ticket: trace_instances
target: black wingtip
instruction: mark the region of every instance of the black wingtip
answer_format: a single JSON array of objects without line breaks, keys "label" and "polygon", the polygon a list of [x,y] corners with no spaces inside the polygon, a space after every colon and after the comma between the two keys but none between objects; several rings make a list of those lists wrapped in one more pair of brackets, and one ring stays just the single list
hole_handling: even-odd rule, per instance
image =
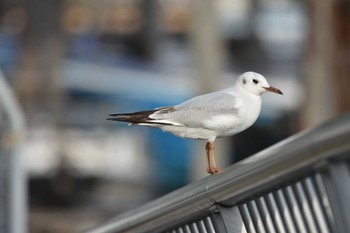
[{"label": "black wingtip", "polygon": [[105,119],[107,120],[116,121],[119,121],[119,117],[120,118],[122,114],[109,114],[108,116],[110,117]]}]

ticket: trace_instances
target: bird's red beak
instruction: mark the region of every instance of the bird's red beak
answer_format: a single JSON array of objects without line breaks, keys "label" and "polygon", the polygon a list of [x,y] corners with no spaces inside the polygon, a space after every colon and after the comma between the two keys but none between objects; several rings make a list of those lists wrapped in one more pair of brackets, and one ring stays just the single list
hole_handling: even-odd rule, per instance
[{"label": "bird's red beak", "polygon": [[275,87],[271,86],[269,87],[264,87],[266,91],[279,94],[282,95],[283,95],[282,91]]}]

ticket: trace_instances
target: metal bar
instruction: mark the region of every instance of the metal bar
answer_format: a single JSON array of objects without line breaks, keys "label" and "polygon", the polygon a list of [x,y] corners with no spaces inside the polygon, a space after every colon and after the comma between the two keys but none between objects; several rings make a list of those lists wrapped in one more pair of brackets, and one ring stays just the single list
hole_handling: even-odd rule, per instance
[{"label": "metal bar", "polygon": [[183,229],[182,228],[181,226],[179,229],[178,227],[177,233],[184,233]]},{"label": "metal bar", "polygon": [[291,181],[292,177],[295,179],[295,174],[301,176],[305,176],[319,169],[319,164],[323,161],[333,158],[350,151],[350,113],[336,120],[312,129],[308,129],[285,140],[244,160],[229,167],[220,173],[210,176],[198,181],[136,209],[128,212],[113,219],[102,225],[88,231],[91,233],[124,232],[154,232],[154,229],[161,230],[166,230],[166,227],[169,223],[182,225],[185,220],[200,215],[208,214],[213,203],[218,203],[225,206],[233,206],[243,200],[264,190],[272,189],[278,185]]},{"label": "metal bar", "polygon": [[296,195],[300,205],[300,208],[303,214],[304,218],[305,221],[308,227],[308,232],[313,233],[317,233],[319,232],[316,226],[315,220],[312,214],[310,206],[308,201],[305,195],[305,192],[302,186],[301,182],[297,182],[294,186]]},{"label": "metal bar", "polygon": [[192,233],[200,233],[198,227],[196,223],[195,222],[191,224],[190,223],[190,228]]},{"label": "metal bar", "polygon": [[329,228],[328,230],[327,222],[325,218],[324,213],[321,206],[322,206],[321,202],[318,197],[314,186],[312,181],[310,177],[309,177],[304,180],[304,181],[306,192],[310,201],[310,205],[312,206],[311,210],[313,210],[318,229],[319,229],[318,232],[323,233],[330,233]]},{"label": "metal bar", "polygon": [[276,231],[279,233],[286,233],[286,230],[283,223],[282,216],[277,206],[277,205],[274,195],[273,197],[273,193],[270,193],[265,197],[266,199],[267,206],[271,214],[272,221],[273,221],[276,227]]},{"label": "metal bar", "polygon": [[336,230],[334,218],[331,207],[329,199],[325,186],[323,179],[320,173],[317,173],[313,178],[314,181],[317,189],[317,193],[321,201],[324,213],[325,217],[326,215],[326,220],[329,226],[330,230],[330,232],[337,232]]},{"label": "metal bar", "polygon": [[185,225],[184,229],[185,233],[191,233],[191,231],[189,225]]},{"label": "metal bar", "polygon": [[286,201],[285,196],[282,190],[278,190],[276,193],[276,197],[277,203],[283,218],[285,225],[288,230],[289,233],[297,233],[292,216],[292,213],[291,213]]},{"label": "metal bar", "polygon": [[249,212],[248,208],[246,204],[244,204],[239,206],[239,210],[246,228],[248,233],[255,233],[257,232],[255,228],[254,224]]},{"label": "metal bar", "polygon": [[254,200],[247,202],[248,209],[252,219],[255,227],[258,232],[261,233],[266,233],[266,231],[263,223],[263,219],[262,219],[255,201]]},{"label": "metal bar", "polygon": [[261,197],[257,199],[257,205],[261,216],[264,223],[265,227],[269,233],[276,233],[276,231],[273,223],[272,218],[268,210],[267,205],[264,199],[264,197]]},{"label": "metal bar", "polygon": [[305,222],[303,218],[302,212],[300,209],[298,204],[294,193],[291,186],[288,186],[285,190],[286,195],[288,204],[289,204],[289,207],[292,211],[292,215],[294,219],[296,225],[298,229],[298,232],[303,233],[308,233]]},{"label": "metal bar", "polygon": [[198,223],[199,232],[204,233],[208,233],[208,232],[203,221],[204,220],[200,220]]},{"label": "metal bar", "polygon": [[204,220],[205,225],[209,232],[210,233],[215,233],[215,230],[213,225],[212,220],[210,217],[206,217]]}]

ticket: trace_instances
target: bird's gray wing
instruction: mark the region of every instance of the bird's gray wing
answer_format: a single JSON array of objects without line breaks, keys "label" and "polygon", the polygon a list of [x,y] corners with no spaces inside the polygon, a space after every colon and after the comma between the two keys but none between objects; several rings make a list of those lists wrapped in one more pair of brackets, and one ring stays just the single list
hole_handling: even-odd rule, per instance
[{"label": "bird's gray wing", "polygon": [[240,99],[234,95],[223,92],[214,92],[208,94],[195,97],[187,101],[175,106],[173,111],[165,113],[158,113],[156,112],[150,116],[157,121],[168,122],[177,125],[182,125],[197,128],[205,128],[215,130],[220,130],[232,127],[236,120],[243,102]]}]

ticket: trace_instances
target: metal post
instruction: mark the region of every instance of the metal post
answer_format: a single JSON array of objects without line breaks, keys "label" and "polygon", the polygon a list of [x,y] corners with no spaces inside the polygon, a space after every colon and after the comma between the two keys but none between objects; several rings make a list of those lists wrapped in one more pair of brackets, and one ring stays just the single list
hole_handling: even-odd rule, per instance
[{"label": "metal post", "polygon": [[214,217],[216,221],[216,226],[218,230],[218,232],[224,232],[228,233],[232,232],[243,233],[247,233],[247,231],[243,222],[241,215],[237,206],[233,207],[229,207],[217,206],[217,207],[219,211],[218,213],[214,213]]},{"label": "metal post", "polygon": [[350,232],[350,221],[349,223],[350,215],[350,201],[349,203],[350,195],[350,191],[349,187],[350,181],[350,173],[349,168],[347,164],[343,162],[342,163],[331,163],[329,167],[329,177],[325,176],[325,183],[330,202],[334,217],[336,228],[337,226],[337,232],[341,233]]},{"label": "metal post", "polygon": [[24,169],[22,144],[25,131],[25,121],[24,116],[15,97],[2,72],[0,70],[0,105],[3,109],[9,121],[8,127],[9,128],[4,137],[6,149],[10,152],[7,156],[9,156],[8,179],[8,195],[9,205],[7,218],[9,223],[8,227],[9,233],[23,233],[27,232],[26,227],[27,208],[26,199],[26,177]]}]

